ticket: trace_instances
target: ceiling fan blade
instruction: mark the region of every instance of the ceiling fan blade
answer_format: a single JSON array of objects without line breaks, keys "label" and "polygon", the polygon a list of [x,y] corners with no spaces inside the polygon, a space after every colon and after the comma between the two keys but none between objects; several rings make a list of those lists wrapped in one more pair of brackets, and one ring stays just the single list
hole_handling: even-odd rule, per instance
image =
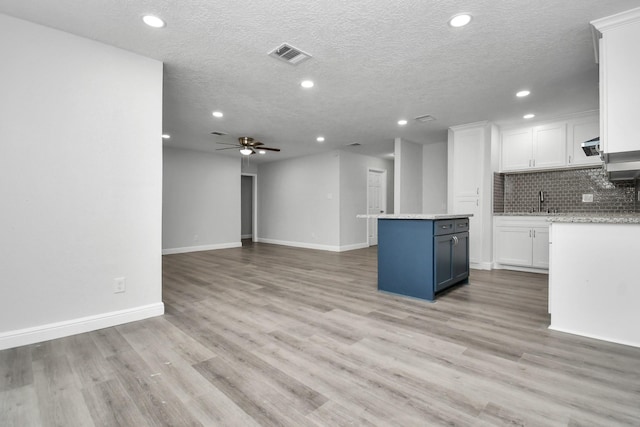
[{"label": "ceiling fan blade", "polygon": [[236,146],[238,145],[232,147],[228,147],[216,149],[216,151],[224,150],[235,149],[241,148],[241,146]]},{"label": "ceiling fan blade", "polygon": [[250,145],[253,145],[251,146],[257,147],[255,146],[260,146],[264,145],[264,143],[257,141],[256,141]]},{"label": "ceiling fan blade", "polygon": [[233,143],[217,142],[216,140],[216,144],[225,145],[231,145],[240,147],[238,146],[241,146],[235,143],[231,144]]},{"label": "ceiling fan blade", "polygon": [[278,148],[271,148],[262,146],[258,148],[260,149],[258,150],[263,150],[279,152],[282,151]]}]

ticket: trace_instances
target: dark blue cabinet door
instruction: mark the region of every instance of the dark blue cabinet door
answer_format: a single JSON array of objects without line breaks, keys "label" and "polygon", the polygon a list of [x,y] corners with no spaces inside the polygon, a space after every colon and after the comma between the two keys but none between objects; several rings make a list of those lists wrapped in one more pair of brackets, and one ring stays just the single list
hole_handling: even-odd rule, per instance
[{"label": "dark blue cabinet door", "polygon": [[452,281],[457,282],[467,278],[469,274],[469,235],[468,231],[463,233],[457,233],[455,243],[452,248]]},{"label": "dark blue cabinet door", "polygon": [[435,292],[446,288],[453,280],[453,248],[454,240],[453,235],[449,234],[450,235],[436,236],[434,239],[434,266]]}]

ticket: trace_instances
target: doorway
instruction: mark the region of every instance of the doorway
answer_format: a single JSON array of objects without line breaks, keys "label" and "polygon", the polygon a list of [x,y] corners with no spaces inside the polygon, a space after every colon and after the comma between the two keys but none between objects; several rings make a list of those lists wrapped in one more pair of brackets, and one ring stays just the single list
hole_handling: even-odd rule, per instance
[{"label": "doorway", "polygon": [[241,176],[241,239],[256,242],[258,238],[257,229],[257,174],[243,174]]},{"label": "doorway", "polygon": [[[387,174],[387,170],[374,169],[368,168],[367,185],[367,214],[377,215],[386,213]],[[369,246],[378,245],[378,219],[369,218],[367,221],[367,233]]]}]

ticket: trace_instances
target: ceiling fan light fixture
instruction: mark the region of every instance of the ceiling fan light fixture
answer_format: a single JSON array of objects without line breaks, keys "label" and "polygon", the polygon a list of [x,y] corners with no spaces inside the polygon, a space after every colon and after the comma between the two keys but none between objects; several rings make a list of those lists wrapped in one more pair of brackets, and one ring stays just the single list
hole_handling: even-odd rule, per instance
[{"label": "ceiling fan light fixture", "polygon": [[253,152],[252,148],[244,147],[243,148],[239,150],[241,154],[246,156],[247,155],[251,155]]}]

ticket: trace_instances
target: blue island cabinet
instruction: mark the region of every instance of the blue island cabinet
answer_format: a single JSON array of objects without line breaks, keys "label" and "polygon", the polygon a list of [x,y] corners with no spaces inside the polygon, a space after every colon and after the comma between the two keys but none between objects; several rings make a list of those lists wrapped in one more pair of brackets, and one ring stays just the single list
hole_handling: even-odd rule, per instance
[{"label": "blue island cabinet", "polygon": [[378,219],[378,290],[433,301],[437,293],[457,284],[467,282],[469,273],[469,224],[468,217],[432,220],[424,219]]}]

